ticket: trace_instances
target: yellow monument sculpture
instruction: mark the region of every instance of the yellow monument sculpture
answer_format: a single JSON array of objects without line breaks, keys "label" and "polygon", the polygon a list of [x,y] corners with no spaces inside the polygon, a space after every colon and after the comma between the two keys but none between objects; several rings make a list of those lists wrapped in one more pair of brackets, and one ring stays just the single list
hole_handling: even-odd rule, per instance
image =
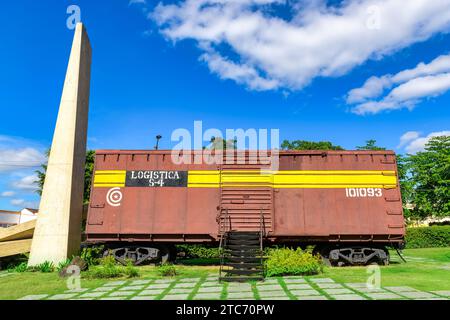
[{"label": "yellow monument sculpture", "polygon": [[81,239],[81,223],[83,206],[84,176],[89,102],[90,86],[91,48],[88,36],[83,24],[79,23],[76,28],[67,71],[49,158],[45,181],[30,253],[29,265],[34,266],[46,261],[50,261],[56,264],[66,259],[79,251]]}]

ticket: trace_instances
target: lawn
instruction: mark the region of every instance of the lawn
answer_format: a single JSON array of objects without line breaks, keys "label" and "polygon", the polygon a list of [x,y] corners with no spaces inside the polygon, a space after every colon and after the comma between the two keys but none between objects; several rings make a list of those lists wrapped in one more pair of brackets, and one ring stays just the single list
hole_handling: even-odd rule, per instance
[{"label": "lawn", "polygon": [[[422,291],[450,290],[450,248],[430,248],[428,249],[409,249],[402,251],[408,263],[403,263],[397,256],[395,252],[391,252],[392,261],[391,265],[381,267],[381,286],[409,286]],[[56,273],[38,273],[24,272],[26,273],[0,274],[0,300],[9,299],[16,299],[28,295],[47,293],[58,294],[67,290],[67,280],[59,278]],[[321,274],[310,278],[326,277],[331,278],[337,282],[347,283],[356,282],[366,282],[369,275],[366,267],[327,268]],[[213,274],[218,274],[218,266],[212,265],[205,265],[205,260],[198,260],[194,266],[193,260],[177,265],[178,278],[205,278]],[[161,278],[155,266],[144,266],[139,268],[140,278]],[[88,279],[82,278],[82,288],[92,288],[100,286],[111,280],[101,279]]]},{"label": "lawn", "polygon": [[[390,265],[381,267],[381,286],[410,286],[416,289],[425,291],[442,290],[450,290],[450,248],[429,248],[425,249],[407,249],[402,252],[407,262],[405,263],[400,260],[395,251],[390,252],[392,261]],[[324,276],[329,277],[338,282],[366,282],[368,277],[367,268],[363,267],[347,267],[343,268],[326,268],[320,277]]]}]

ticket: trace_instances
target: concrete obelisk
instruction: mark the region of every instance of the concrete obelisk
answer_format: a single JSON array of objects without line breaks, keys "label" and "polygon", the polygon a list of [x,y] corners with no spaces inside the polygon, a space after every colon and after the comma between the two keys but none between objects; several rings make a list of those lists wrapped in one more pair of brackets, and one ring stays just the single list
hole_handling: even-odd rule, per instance
[{"label": "concrete obelisk", "polygon": [[86,30],[82,24],[78,23],[76,28],[59,109],[57,121],[54,133],[38,215],[32,243],[29,265],[34,266],[46,261],[50,261],[56,264],[70,257],[79,251],[81,238],[81,221],[83,206],[84,179],[90,83],[91,53],[91,47]]}]

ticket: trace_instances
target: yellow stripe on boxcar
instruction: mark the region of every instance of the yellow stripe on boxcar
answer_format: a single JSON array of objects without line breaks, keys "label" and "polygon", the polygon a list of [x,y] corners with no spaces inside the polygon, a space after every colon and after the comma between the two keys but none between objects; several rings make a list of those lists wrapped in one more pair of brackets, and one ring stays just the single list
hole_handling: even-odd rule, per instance
[{"label": "yellow stripe on boxcar", "polygon": [[[223,171],[215,170],[194,170],[188,172],[188,181],[187,186],[190,188],[209,188],[230,187],[261,187],[284,188],[383,188],[388,189],[397,187],[397,177],[395,171],[340,170],[297,170],[275,171],[245,170],[227,170]],[[96,171],[94,178],[94,187],[125,187],[126,179],[126,171],[122,170],[107,170],[103,171]]]},{"label": "yellow stripe on boxcar", "polygon": [[94,179],[94,187],[125,187],[126,175],[126,171],[124,170],[100,170],[95,172]]}]

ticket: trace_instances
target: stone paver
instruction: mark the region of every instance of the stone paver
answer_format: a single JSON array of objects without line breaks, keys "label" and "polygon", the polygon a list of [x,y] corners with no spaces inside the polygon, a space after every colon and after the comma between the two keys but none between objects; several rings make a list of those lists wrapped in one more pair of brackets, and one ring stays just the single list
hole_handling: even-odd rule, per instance
[{"label": "stone paver", "polygon": [[312,289],[312,287],[308,284],[287,284],[287,288],[290,290],[299,290],[308,289]]},{"label": "stone paver", "polygon": [[173,280],[175,279],[157,279],[159,280],[155,280],[154,283],[161,284],[169,284],[175,281]]},{"label": "stone paver", "polygon": [[190,288],[174,288],[169,291],[169,294],[188,294],[192,292],[192,289]]},{"label": "stone paver", "polygon": [[150,284],[150,285],[145,288],[147,289],[167,289],[169,286],[169,284],[166,284],[156,283],[154,284]]},{"label": "stone paver", "polygon": [[125,286],[120,288],[119,290],[122,291],[134,291],[143,290],[145,286],[143,285],[136,285],[134,286]]},{"label": "stone paver", "polygon": [[423,299],[432,298],[436,298],[437,296],[433,294],[426,292],[414,291],[412,292],[399,292],[399,294],[405,297],[412,299]]},{"label": "stone paver", "polygon": [[218,292],[222,292],[223,288],[221,287],[214,287],[210,286],[212,287],[200,287],[198,291],[199,293],[203,293]]},{"label": "stone paver", "polygon": [[110,300],[108,301],[115,300],[126,300],[127,297],[106,297],[99,299],[102,300]]},{"label": "stone paver", "polygon": [[328,298],[324,296],[297,296],[297,299],[300,300],[328,300]]},{"label": "stone paver", "polygon": [[21,298],[18,300],[41,300],[46,298],[50,295],[46,294],[43,294],[39,295],[29,295]]},{"label": "stone paver", "polygon": [[258,292],[258,293],[261,298],[280,297],[287,297],[287,295],[283,290],[279,290],[277,291],[266,291]]},{"label": "stone paver", "polygon": [[306,283],[306,280],[300,278],[298,279],[287,278],[283,279],[286,284],[293,283]]},{"label": "stone paver", "polygon": [[213,282],[209,281],[205,281],[207,282],[203,282],[201,285],[201,287],[214,286],[216,286],[220,284],[216,281]]},{"label": "stone paver", "polygon": [[108,295],[111,297],[122,296],[127,297],[125,296],[130,296],[136,293],[135,291],[114,291],[116,292],[112,292]]},{"label": "stone paver", "polygon": [[290,292],[294,295],[298,297],[299,296],[307,296],[320,295],[320,293],[318,291],[314,290],[310,289],[312,290],[290,290]]},{"label": "stone paver", "polygon": [[292,300],[287,296],[276,296],[274,297],[261,297],[261,300]]},{"label": "stone paver", "polygon": [[94,292],[107,292],[115,290],[117,290],[117,287],[99,287],[92,290]]},{"label": "stone paver", "polygon": [[185,283],[177,283],[175,286],[175,288],[194,288],[196,285],[196,283],[192,283],[189,282]]},{"label": "stone paver", "polygon": [[174,295],[168,295],[164,296],[162,300],[187,300],[187,299],[189,295],[190,294],[178,294]]},{"label": "stone paver", "polygon": [[387,287],[383,287],[386,289],[395,292],[408,292],[419,291],[415,289],[410,287],[404,286],[391,286]]},{"label": "stone paver", "polygon": [[382,288],[352,288],[355,290],[366,294],[373,293],[390,293],[390,292]]},{"label": "stone paver", "polygon": [[398,299],[402,299],[402,297],[396,294],[387,292],[385,293],[367,293],[366,295],[372,299],[377,300],[383,300]]},{"label": "stone paver", "polygon": [[98,298],[106,294],[106,292],[87,292],[89,293],[85,293],[79,296],[78,298]]},{"label": "stone paver", "polygon": [[196,300],[217,300],[221,298],[221,294],[219,293],[197,293],[194,298]]},{"label": "stone paver", "polygon": [[49,297],[48,300],[67,300],[72,298],[78,295],[78,293],[73,293],[69,294],[57,294]]},{"label": "stone paver", "polygon": [[443,296],[450,297],[450,291],[432,291],[432,293]]},{"label": "stone paver", "polygon": [[247,291],[251,291],[251,285],[249,284],[240,284],[239,286],[230,284],[227,289],[228,292],[238,292]]},{"label": "stone paver", "polygon": [[343,288],[345,289],[324,289],[325,292],[331,295],[349,294],[354,294],[354,292],[349,289]]},{"label": "stone paver", "polygon": [[311,282],[318,283],[334,283],[334,280],[333,280],[329,278],[313,278],[315,279],[310,279]]},{"label": "stone paver", "polygon": [[254,299],[254,295],[253,292],[229,292],[227,296],[228,299],[245,299],[247,298]]},{"label": "stone paver", "polygon": [[136,280],[129,283],[130,286],[141,285],[146,285],[153,281],[151,280],[147,279],[149,280]]},{"label": "stone paver", "polygon": [[114,282],[109,282],[103,285],[106,286],[118,286],[123,285],[128,281],[112,281]]},{"label": "stone paver", "polygon": [[366,300],[365,298],[356,294],[343,294],[341,295],[332,295],[332,297],[336,300]]},{"label": "stone paver", "polygon": [[130,299],[132,300],[155,300],[156,296],[136,296],[132,298]]},{"label": "stone paver", "polygon": [[257,286],[258,291],[270,291],[282,289],[282,287],[281,286],[277,284],[272,284],[274,285],[261,285]]},{"label": "stone paver", "polygon": [[186,282],[193,283],[198,282],[202,279],[200,278],[186,278],[178,280],[181,282]]},{"label": "stone paver", "polygon": [[[234,283],[222,284],[217,281],[217,276],[211,276],[206,279],[202,278],[168,279],[148,279],[129,281],[110,281],[97,288],[83,288],[72,290],[67,290],[60,294],[50,295],[46,294],[26,295],[19,300],[92,300],[96,299],[103,300],[154,300],[160,297],[164,300],[185,300],[192,295],[195,287],[200,286],[192,299],[197,300],[216,300],[221,299],[223,290],[226,285],[226,299],[231,300],[254,300],[255,296],[251,283]],[[337,283],[329,278],[315,278],[307,280],[301,277],[284,277],[280,278],[286,285],[290,293],[298,300],[326,300],[330,298],[320,293],[323,291],[333,299],[338,300],[362,300],[366,299],[381,300],[403,299],[446,300],[446,297],[450,298],[450,290],[423,292],[408,286],[392,286],[381,288],[369,288],[366,283]],[[262,300],[289,300],[290,296],[280,284],[278,278],[272,278],[262,282],[256,283],[257,296]],[[320,292],[314,288],[320,287]],[[311,287],[310,281],[314,283]]]},{"label": "stone paver", "polygon": [[82,293],[87,291],[91,289],[85,288],[80,288],[78,289],[73,289],[65,291],[64,293]]},{"label": "stone paver", "polygon": [[144,290],[138,293],[138,295],[157,295],[161,294],[166,290],[164,289],[152,289],[154,290],[146,289],[148,290]]},{"label": "stone paver", "polygon": [[365,283],[346,283],[346,285],[352,288],[367,288],[367,284]]},{"label": "stone paver", "polygon": [[262,282],[260,283],[263,284],[279,284],[279,283],[278,279],[267,279]]},{"label": "stone paver", "polygon": [[318,286],[322,289],[340,289],[344,288],[343,285],[336,283],[317,283]]}]

